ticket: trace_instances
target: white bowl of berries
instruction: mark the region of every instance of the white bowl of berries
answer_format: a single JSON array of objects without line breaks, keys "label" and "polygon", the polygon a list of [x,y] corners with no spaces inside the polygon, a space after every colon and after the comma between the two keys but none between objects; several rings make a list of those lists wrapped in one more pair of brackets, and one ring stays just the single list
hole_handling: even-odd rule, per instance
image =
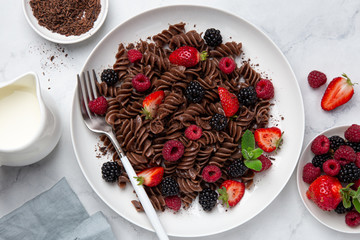
[{"label": "white bowl of berries", "polygon": [[329,129],[321,133],[313,139],[309,143],[304,150],[299,161],[297,171],[297,182],[299,193],[304,204],[311,214],[320,222],[326,226],[339,232],[352,233],[360,233],[360,134],[360,125],[354,124],[350,126],[340,126]]}]

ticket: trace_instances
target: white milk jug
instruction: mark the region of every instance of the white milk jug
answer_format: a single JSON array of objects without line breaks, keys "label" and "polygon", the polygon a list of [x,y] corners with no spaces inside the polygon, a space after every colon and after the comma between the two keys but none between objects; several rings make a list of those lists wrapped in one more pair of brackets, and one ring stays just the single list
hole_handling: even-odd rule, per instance
[{"label": "white milk jug", "polygon": [[31,164],[40,160],[49,154],[55,147],[60,137],[60,125],[55,113],[47,107],[43,100],[38,77],[35,73],[30,72],[19,77],[9,82],[0,82],[0,165],[13,166],[22,166]]}]

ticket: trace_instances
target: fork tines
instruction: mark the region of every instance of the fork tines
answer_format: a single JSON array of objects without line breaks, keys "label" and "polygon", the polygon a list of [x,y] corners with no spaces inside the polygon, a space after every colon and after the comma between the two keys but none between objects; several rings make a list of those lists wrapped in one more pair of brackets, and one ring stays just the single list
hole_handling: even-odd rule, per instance
[{"label": "fork tines", "polygon": [[98,97],[96,86],[97,79],[96,75],[95,70],[92,70],[93,76],[92,78],[89,71],[83,72],[82,72],[80,77],[79,73],[77,76],[78,84],[78,93],[80,98],[81,110],[84,115],[84,111],[86,108],[86,114],[90,117],[94,114],[90,111],[88,107],[88,103]]}]

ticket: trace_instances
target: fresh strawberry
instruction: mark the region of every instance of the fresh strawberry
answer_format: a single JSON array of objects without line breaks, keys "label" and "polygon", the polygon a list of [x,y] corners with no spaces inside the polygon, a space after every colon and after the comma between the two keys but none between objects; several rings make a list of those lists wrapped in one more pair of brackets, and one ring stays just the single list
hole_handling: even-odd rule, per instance
[{"label": "fresh strawberry", "polygon": [[236,205],[242,198],[244,194],[245,190],[245,185],[243,182],[239,182],[234,180],[227,180],[223,182],[218,190],[218,191],[220,195],[218,200],[222,200],[223,204],[227,204],[227,207],[231,206],[232,207]]},{"label": "fresh strawberry", "polygon": [[226,117],[230,117],[232,116],[238,111],[239,107],[239,103],[238,98],[234,95],[236,94],[231,93],[226,89],[222,87],[219,87],[218,90],[222,106]]},{"label": "fresh strawberry", "polygon": [[162,167],[155,167],[147,169],[146,169],[137,174],[137,177],[134,177],[138,180],[139,184],[140,185],[144,185],[149,187],[153,187],[159,184],[162,180],[164,172],[164,168]]},{"label": "fresh strawberry", "polygon": [[170,54],[169,59],[171,63],[187,67],[192,67],[196,65],[200,60],[202,61],[206,59],[207,57],[207,52],[205,51],[201,53],[199,53],[199,52],[196,48],[188,46],[184,46],[177,49]]},{"label": "fresh strawberry", "polygon": [[273,127],[269,128],[260,128],[256,130],[254,135],[256,143],[257,143],[258,147],[265,151],[266,152],[271,152],[278,148],[281,143],[282,137],[282,133],[280,129],[276,127]]},{"label": "fresh strawberry", "polygon": [[330,211],[335,209],[342,200],[340,190],[343,188],[340,182],[337,178],[325,175],[322,175],[315,180],[309,187],[308,191],[306,193],[307,197],[311,200],[320,208],[325,211]]},{"label": "fresh strawberry", "polygon": [[160,90],[152,93],[146,97],[143,101],[143,104],[142,113],[144,113],[146,117],[146,119],[151,119],[156,116],[156,113],[159,105],[161,104],[165,97],[164,91]]},{"label": "fresh strawberry", "polygon": [[338,77],[333,79],[329,84],[322,98],[321,102],[321,106],[325,111],[329,111],[334,109],[348,102],[352,97],[354,93],[353,83],[351,81],[347,76],[346,74],[342,74],[343,77]]}]

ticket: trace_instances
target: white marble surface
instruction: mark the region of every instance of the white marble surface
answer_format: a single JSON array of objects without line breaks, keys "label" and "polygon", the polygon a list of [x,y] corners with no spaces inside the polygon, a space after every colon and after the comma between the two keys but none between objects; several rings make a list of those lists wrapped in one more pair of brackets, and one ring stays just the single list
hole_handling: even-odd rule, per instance
[{"label": "white marble surface", "polygon": [[[142,0],[125,1],[109,0],[110,6],[107,20],[101,29],[93,37],[82,43],[71,45],[57,45],[41,38],[28,26],[22,11],[22,1],[2,0],[0,11],[0,81],[10,80],[27,71],[34,71],[39,75],[43,89],[58,103],[63,131],[59,144],[51,154],[39,163],[24,167],[0,167],[0,217],[10,212],[38,194],[48,189],[64,176],[66,178],[90,214],[101,211],[106,215],[118,239],[142,239],[149,240],[156,239],[156,235],[128,222],[111,210],[93,191],[82,174],[75,158],[71,142],[69,124],[73,91],[76,84],[75,78],[91,50],[106,33],[122,22],[140,13],[153,8],[176,4],[192,4],[210,6],[235,14],[253,23],[268,35],[277,44],[287,57],[297,77],[303,96],[306,118],[304,146],[318,133],[333,126],[359,122],[360,112],[357,108],[360,97],[360,86],[356,85],[354,98],[345,105],[331,112],[321,111],[320,102],[325,86],[315,90],[311,89],[307,83],[306,76],[312,70],[317,69],[326,73],[330,80],[344,72],[356,82],[360,82],[360,1],[318,0],[295,1],[265,0],[250,1],[240,0],[212,0],[200,1],[184,0],[180,1]],[[327,228],[313,218],[303,205],[298,194],[294,174],[280,195],[260,214],[241,226],[221,234],[197,239],[334,239],[358,239],[359,235],[343,234]]]}]

